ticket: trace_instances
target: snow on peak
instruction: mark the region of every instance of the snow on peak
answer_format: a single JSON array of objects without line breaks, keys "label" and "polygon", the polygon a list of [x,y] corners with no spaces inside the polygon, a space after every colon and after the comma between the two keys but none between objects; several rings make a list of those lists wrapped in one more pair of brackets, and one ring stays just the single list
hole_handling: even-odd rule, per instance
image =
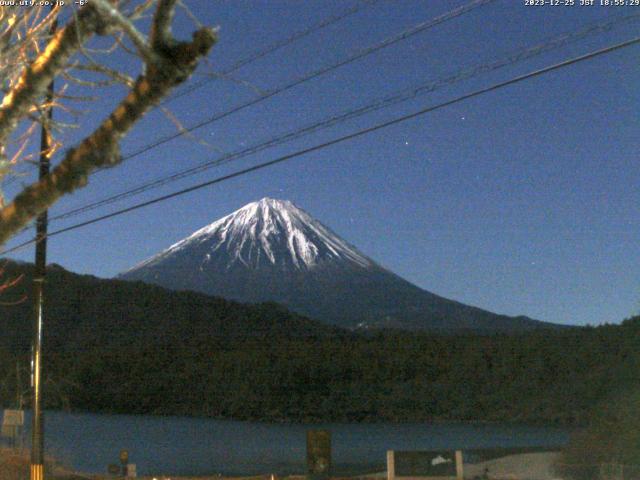
[{"label": "snow on peak", "polygon": [[257,268],[265,264],[291,266],[297,269],[311,269],[325,261],[343,261],[353,263],[365,268],[372,266],[373,262],[326,227],[289,201],[269,198],[263,198],[258,201],[250,203],[230,214],[200,229],[156,256],[131,269],[133,270],[158,262],[179,252],[185,253],[197,246],[200,253],[204,247],[207,253],[203,255],[203,264],[211,261],[212,256],[223,255],[227,257],[227,269],[234,264],[241,264],[249,268]]}]

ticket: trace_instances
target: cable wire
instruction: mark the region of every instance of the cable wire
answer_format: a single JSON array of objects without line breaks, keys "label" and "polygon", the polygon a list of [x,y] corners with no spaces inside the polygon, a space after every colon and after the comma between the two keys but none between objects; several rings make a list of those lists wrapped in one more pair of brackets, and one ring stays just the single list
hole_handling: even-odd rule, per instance
[{"label": "cable wire", "polygon": [[[123,157],[121,161],[123,162],[196,130],[248,108],[309,81],[356,61],[443,23],[461,16],[485,5],[495,2],[497,0],[474,0],[469,3],[427,21],[418,24],[400,33],[371,46],[360,50],[354,54],[333,64],[323,67],[295,80],[268,92],[252,100],[212,116],[205,120],[167,136],[161,138]],[[96,170],[93,174],[106,170],[111,167],[104,167]]]},{"label": "cable wire", "polygon": [[[315,25],[294,33],[288,37],[273,44],[261,50],[257,50],[246,57],[236,62],[228,68],[222,71],[219,75],[224,76],[228,75],[251,63],[256,61],[307,36],[342,20],[378,2],[380,0],[365,0],[342,13],[334,16],[329,17]],[[220,77],[212,77],[193,84],[164,100],[161,104],[165,104],[190,93],[219,78]]]},{"label": "cable wire", "polygon": [[[327,18],[317,24],[297,32],[268,46],[263,49],[256,50],[213,77],[197,82],[165,99],[157,105],[153,106],[151,110],[155,110],[161,106],[171,102],[176,99],[188,94],[220,78],[223,78],[245,66],[269,55],[284,47],[288,46],[305,37],[334,24],[378,2],[380,0],[362,0],[362,2],[357,4],[341,13]],[[16,176],[5,182],[5,187],[17,181],[18,177]]]},{"label": "cable wire", "polygon": [[640,19],[640,13],[592,24],[577,32],[557,36],[536,45],[515,51],[500,60],[471,67],[439,79],[421,84],[381,98],[355,109],[351,109],[287,133],[185,169],[155,179],[127,190],[67,211],[50,218],[51,222],[73,217],[168,184],[245,157],[266,149],[297,139],[343,122],[435,91],[440,88],[526,60],[585,38],[596,33],[608,31],[618,24]]},{"label": "cable wire", "polygon": [[[420,23],[412,27],[369,47],[359,50],[354,54],[336,63],[318,69],[298,79],[281,86],[256,98],[225,111],[214,115],[205,120],[186,128],[182,129],[175,133],[161,138],[129,154],[123,156],[120,163],[135,157],[205,126],[227,117],[291,89],[295,87],[374,53],[436,26],[461,16],[474,10],[496,1],[497,0],[474,0],[466,4],[426,21]],[[94,171],[93,175],[110,169],[113,167],[100,167]]]},{"label": "cable wire", "polygon": [[[197,184],[187,188],[104,215],[51,232],[45,238],[51,237],[109,219],[138,209],[158,203],[219,183],[279,164],[331,146],[345,142],[394,125],[399,124],[426,114],[499,89],[533,78],[588,60],[640,43],[640,36],[632,39],[554,64],[514,78],[485,87],[436,105],[357,131],[317,145],[300,150],[214,179]],[[16,251],[36,242],[35,238],[14,247],[0,252],[0,256]]]}]

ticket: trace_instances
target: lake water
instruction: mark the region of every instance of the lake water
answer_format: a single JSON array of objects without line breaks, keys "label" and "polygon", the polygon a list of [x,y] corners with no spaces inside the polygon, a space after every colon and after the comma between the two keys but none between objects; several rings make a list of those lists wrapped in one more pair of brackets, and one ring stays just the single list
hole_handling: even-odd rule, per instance
[{"label": "lake water", "polygon": [[[122,448],[129,450],[130,462],[137,464],[138,475],[197,475],[217,473],[228,474],[279,474],[304,473],[306,466],[306,430],[314,428],[325,428],[331,431],[334,469],[336,473],[362,473],[385,470],[386,450],[465,449],[499,447],[557,447],[566,443],[569,434],[564,429],[510,425],[422,424],[358,424],[286,425],[196,418],[83,414],[47,411],[45,415],[45,427],[46,451],[70,467],[89,473],[105,473],[109,463],[118,463],[119,453]],[[29,426],[31,421],[27,412],[25,423]]]}]

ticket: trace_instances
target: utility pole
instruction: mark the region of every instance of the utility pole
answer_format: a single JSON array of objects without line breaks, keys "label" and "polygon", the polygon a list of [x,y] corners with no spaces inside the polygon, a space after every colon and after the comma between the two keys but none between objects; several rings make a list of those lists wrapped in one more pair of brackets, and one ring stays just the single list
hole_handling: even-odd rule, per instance
[{"label": "utility pole", "polygon": [[19,360],[16,360],[16,409],[21,410],[22,410],[22,388],[20,376],[20,365]]},{"label": "utility pole", "polygon": [[[36,227],[35,265],[33,280],[34,324],[33,333],[32,358],[32,434],[30,480],[44,480],[44,421],[42,411],[42,374],[41,369],[44,287],[46,272],[46,256],[48,211],[46,210],[37,216]],[[39,162],[39,180],[43,179],[49,175],[50,167],[50,159],[52,151],[51,122],[53,115],[54,84],[52,80],[48,87],[45,99],[46,103],[46,111],[41,128],[41,138]],[[51,36],[56,32],[58,22],[55,18],[50,28]]]}]

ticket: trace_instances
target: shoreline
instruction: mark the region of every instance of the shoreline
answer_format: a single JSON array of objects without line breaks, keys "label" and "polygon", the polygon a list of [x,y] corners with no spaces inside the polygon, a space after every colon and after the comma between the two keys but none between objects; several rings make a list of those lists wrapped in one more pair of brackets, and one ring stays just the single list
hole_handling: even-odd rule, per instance
[{"label": "shoreline", "polygon": [[[94,415],[120,417],[133,417],[164,418],[210,420],[225,422],[266,425],[267,426],[305,426],[314,427],[324,425],[365,425],[382,425],[386,424],[401,425],[426,425],[441,426],[446,425],[479,426],[511,426],[516,427],[573,430],[578,430],[585,427],[585,425],[569,422],[554,422],[507,420],[477,420],[445,419],[441,418],[420,420],[368,419],[360,421],[338,420],[301,420],[281,419],[277,420],[222,417],[193,414],[150,412],[152,413],[125,413],[114,411],[91,411],[72,408],[68,410],[45,409],[43,413],[60,413],[72,415]],[[25,414],[32,411],[25,408]]]},{"label": "shoreline", "polygon": [[[524,478],[528,480],[561,480],[555,470],[555,465],[558,461],[560,452],[556,451],[530,453],[503,456],[483,462],[473,463],[464,462],[464,479],[480,478],[485,474],[490,479],[501,479]],[[269,474],[261,475],[239,476],[204,475],[200,476],[159,475],[151,476],[138,476],[139,480],[306,480],[306,475],[294,475],[280,476]],[[85,474],[74,472],[61,472],[52,476],[52,480],[113,480],[114,476]],[[328,480],[381,480],[386,479],[386,470],[362,475],[348,476],[331,476]]]}]

